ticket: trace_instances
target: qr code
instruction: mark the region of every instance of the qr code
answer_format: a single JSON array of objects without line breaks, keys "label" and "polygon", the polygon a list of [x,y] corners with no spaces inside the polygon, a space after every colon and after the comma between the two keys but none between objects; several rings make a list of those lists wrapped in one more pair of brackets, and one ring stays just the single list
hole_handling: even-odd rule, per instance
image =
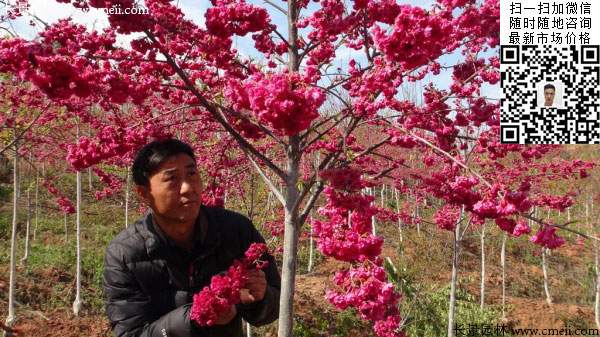
[{"label": "qr code", "polygon": [[536,144],[600,144],[600,65],[599,61],[600,45],[502,45],[500,50],[502,95],[501,100],[501,143]]}]

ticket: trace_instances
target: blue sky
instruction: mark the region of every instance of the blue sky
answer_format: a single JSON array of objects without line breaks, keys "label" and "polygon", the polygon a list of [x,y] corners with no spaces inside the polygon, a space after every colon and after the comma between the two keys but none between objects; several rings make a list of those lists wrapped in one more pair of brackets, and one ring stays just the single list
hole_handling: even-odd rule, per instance
[{"label": "blue sky", "polygon": [[[61,18],[72,17],[73,21],[84,25],[90,29],[102,29],[108,26],[108,21],[102,10],[92,9],[86,13],[76,9],[70,5],[60,3],[50,0],[29,0],[31,5],[30,11],[48,23],[52,23]],[[201,25],[204,25],[204,13],[211,3],[207,0],[175,0],[187,18]],[[366,59],[360,52],[343,47],[336,52],[336,58],[332,64],[344,68],[352,57],[360,63],[366,63]],[[254,50],[252,38],[248,35],[244,37],[235,37],[234,46],[242,55],[260,59],[260,54]],[[21,36],[28,39],[35,38],[38,28],[29,27],[29,18],[21,18],[12,22],[12,28]],[[261,6],[266,6],[271,15],[273,23],[280,27],[286,27],[286,18],[282,13],[265,4],[262,0],[247,0],[248,2]],[[451,82],[451,72],[447,70],[437,76],[423,79],[423,85],[432,82],[440,88],[447,89]],[[494,98],[500,98],[500,85],[490,86],[485,84],[482,88],[482,95]],[[398,0],[398,3],[420,6],[426,9],[430,8],[434,0]],[[456,53],[440,58],[442,65],[451,65],[457,63],[460,59],[460,54]],[[128,42],[139,35],[132,34],[128,36],[118,36],[118,43],[123,46],[128,46]],[[285,7],[286,3],[280,0],[272,0],[281,6]],[[308,12],[313,11],[316,5],[311,2]],[[284,28],[279,31],[285,36],[288,35]],[[482,55],[489,56],[493,53],[497,54],[497,50]]]}]

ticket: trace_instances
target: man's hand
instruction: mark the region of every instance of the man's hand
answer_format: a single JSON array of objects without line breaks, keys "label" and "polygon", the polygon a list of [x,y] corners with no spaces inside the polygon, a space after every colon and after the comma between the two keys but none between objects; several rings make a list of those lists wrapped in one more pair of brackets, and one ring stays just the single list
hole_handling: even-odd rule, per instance
[{"label": "man's hand", "polygon": [[259,301],[263,299],[265,295],[267,284],[265,273],[261,270],[251,270],[248,274],[248,279],[245,285],[245,287],[240,290],[240,299],[243,304],[248,304]]},{"label": "man's hand", "polygon": [[229,311],[222,313],[219,318],[215,321],[214,325],[224,325],[228,323],[236,316],[237,312],[235,305],[232,305]]}]

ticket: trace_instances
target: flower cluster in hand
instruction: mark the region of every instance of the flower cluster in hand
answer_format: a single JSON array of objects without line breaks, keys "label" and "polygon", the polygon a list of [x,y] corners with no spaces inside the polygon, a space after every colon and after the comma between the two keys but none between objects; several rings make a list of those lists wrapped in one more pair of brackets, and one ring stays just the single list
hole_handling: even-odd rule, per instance
[{"label": "flower cluster in hand", "polygon": [[268,262],[260,259],[267,251],[267,246],[262,243],[252,243],[246,252],[245,257],[239,260],[235,260],[233,264],[225,274],[212,276],[211,284],[198,293],[193,296],[193,302],[190,313],[190,319],[202,326],[213,326],[221,314],[228,311],[232,305],[240,303],[240,291],[244,286],[247,280],[248,271],[252,269],[262,269],[268,267]]}]

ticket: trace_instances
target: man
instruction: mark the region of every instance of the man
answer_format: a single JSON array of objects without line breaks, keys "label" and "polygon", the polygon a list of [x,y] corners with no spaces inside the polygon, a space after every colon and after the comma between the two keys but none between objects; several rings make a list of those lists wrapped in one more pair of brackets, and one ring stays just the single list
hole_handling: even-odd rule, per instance
[{"label": "man", "polygon": [[103,283],[107,314],[116,337],[239,337],[243,336],[241,318],[256,326],[267,324],[277,319],[279,303],[280,277],[273,257],[265,254],[270,266],[264,271],[252,271],[246,284],[240,293],[241,304],[233,306],[219,317],[215,325],[210,327],[200,326],[190,320],[190,312],[193,295],[209,284],[212,276],[227,270],[234,260],[243,257],[246,250],[252,242],[265,242],[248,218],[237,213],[223,209],[202,205],[200,201],[201,183],[193,151],[189,145],[177,140],[170,139],[149,143],[139,151],[132,166],[132,173],[137,195],[151,210],[142,218],[124,230],[113,239],[106,250]]},{"label": "man", "polygon": [[544,87],[544,98],[545,100],[544,105],[545,107],[549,107],[553,106],[553,103],[555,95],[555,87],[551,84],[546,84]]}]

